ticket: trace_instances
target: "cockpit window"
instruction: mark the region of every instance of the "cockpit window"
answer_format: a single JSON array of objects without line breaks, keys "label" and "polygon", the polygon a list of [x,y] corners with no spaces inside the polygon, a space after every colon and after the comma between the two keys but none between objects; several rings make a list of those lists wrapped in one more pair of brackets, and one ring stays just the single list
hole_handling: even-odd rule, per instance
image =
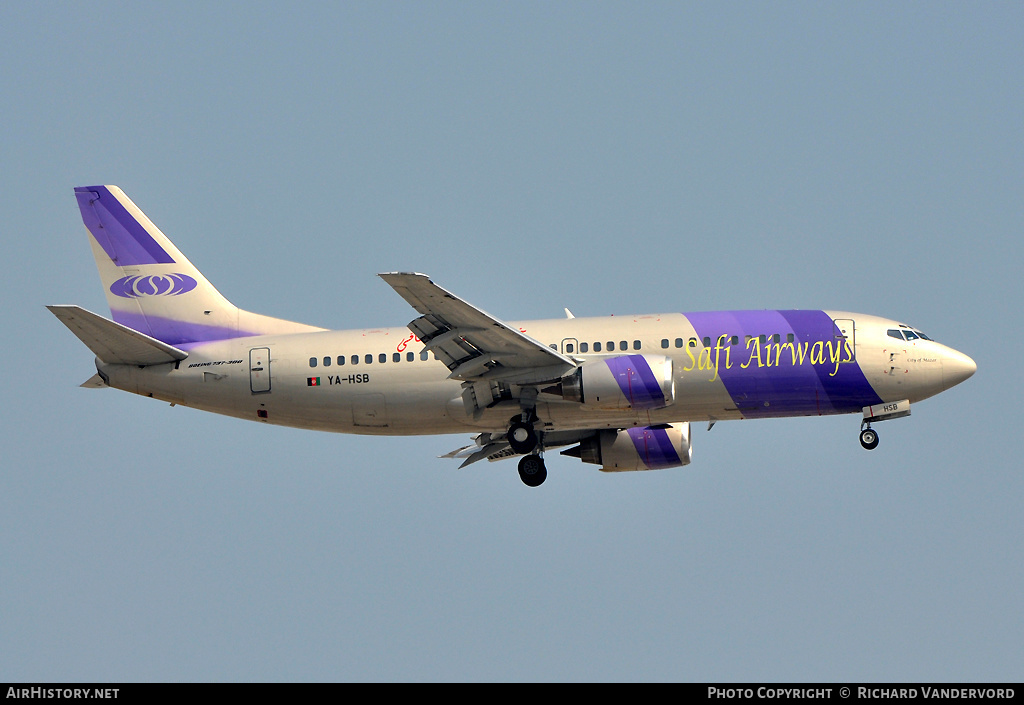
[{"label": "cockpit window", "polygon": [[931,338],[920,331],[909,327],[903,324],[899,324],[901,329],[891,329],[887,330],[888,336],[898,339],[905,339],[909,341],[920,339],[931,341],[933,340]]}]

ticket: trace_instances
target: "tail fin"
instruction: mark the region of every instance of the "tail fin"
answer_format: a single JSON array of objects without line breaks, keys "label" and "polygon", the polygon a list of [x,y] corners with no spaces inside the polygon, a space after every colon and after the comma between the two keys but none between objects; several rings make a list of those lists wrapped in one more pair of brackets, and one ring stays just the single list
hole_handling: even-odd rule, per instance
[{"label": "tail fin", "polygon": [[323,329],[243,311],[231,304],[213,286],[128,197],[116,186],[90,186],[74,188],[113,318],[116,322],[173,346],[263,334],[317,331]]}]

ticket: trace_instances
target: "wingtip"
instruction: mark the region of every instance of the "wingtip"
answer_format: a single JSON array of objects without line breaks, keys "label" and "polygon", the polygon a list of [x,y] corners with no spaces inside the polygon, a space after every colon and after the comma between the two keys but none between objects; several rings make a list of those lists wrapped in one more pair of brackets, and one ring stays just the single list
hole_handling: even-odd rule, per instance
[{"label": "wingtip", "polygon": [[407,272],[396,271],[392,272],[388,272],[378,273],[378,276],[385,279],[389,277],[408,276],[421,277],[425,278],[429,280],[429,276],[425,274],[417,272]]}]

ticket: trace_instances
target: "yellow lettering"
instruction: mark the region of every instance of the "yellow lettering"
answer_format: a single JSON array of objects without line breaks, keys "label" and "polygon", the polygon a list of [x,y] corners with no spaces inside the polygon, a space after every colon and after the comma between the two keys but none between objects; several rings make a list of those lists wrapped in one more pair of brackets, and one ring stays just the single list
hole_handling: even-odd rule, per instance
[{"label": "yellow lettering", "polygon": [[816,341],[811,348],[811,361],[812,365],[824,364],[824,343],[821,341]]},{"label": "yellow lettering", "polygon": [[697,362],[697,369],[702,370],[706,370],[711,369],[710,352],[710,348],[702,348],[699,354]]},{"label": "yellow lettering", "polygon": [[763,367],[764,365],[761,359],[761,350],[759,338],[755,337],[751,337],[747,341],[746,347],[749,353],[748,361],[740,365],[742,369],[747,369],[754,361],[756,358],[758,367]]},{"label": "yellow lettering", "polygon": [[836,341],[830,341],[826,343],[829,351],[829,359],[834,364],[834,368],[829,377],[834,377],[838,372],[840,361],[841,349],[838,340]]},{"label": "yellow lettering", "polygon": [[806,357],[809,343],[805,342],[801,344],[799,343],[794,346],[790,343],[785,344],[791,347],[792,363],[794,366],[803,364]]},{"label": "yellow lettering", "polygon": [[[726,336],[719,336],[716,342],[715,351],[715,355],[713,363],[714,373],[708,381],[713,381],[718,378],[718,373],[720,354],[723,349],[722,344]],[[725,347],[727,359],[727,369],[728,367],[728,348]]]},{"label": "yellow lettering", "polygon": [[694,370],[696,366],[696,359],[693,354],[692,349],[689,345],[686,348],[686,352],[690,362],[688,366],[683,369],[688,372]]}]

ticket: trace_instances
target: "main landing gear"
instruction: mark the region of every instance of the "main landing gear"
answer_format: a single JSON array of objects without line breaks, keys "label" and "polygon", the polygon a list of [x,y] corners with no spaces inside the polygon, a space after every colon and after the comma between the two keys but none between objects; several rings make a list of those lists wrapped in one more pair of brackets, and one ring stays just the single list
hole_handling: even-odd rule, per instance
[{"label": "main landing gear", "polygon": [[538,435],[533,425],[539,420],[536,413],[536,404],[537,390],[533,388],[523,388],[521,392],[520,401],[521,413],[509,420],[507,438],[511,448],[516,454],[529,454],[538,446]]},{"label": "main landing gear", "polygon": [[512,451],[523,456],[519,461],[518,469],[522,482],[530,487],[537,487],[546,480],[547,474],[544,460],[538,449],[540,445],[540,435],[535,429],[534,425],[538,418],[531,402],[535,399],[536,393],[532,395],[525,395],[521,402],[523,406],[522,413],[510,419],[507,435],[507,440]]},{"label": "main landing gear", "polygon": [[870,450],[875,449],[879,443],[879,438],[877,432],[871,428],[870,424],[866,425],[862,424],[862,429],[860,433],[860,442],[863,448]]},{"label": "main landing gear", "polygon": [[547,474],[545,463],[543,458],[538,454],[530,454],[522,457],[519,462],[518,467],[520,477],[524,484],[530,487],[536,487],[542,484],[546,480]]},{"label": "main landing gear", "polygon": [[515,453],[520,454],[531,453],[536,447],[538,443],[538,437],[533,425],[532,421],[525,421],[517,417],[512,420],[507,434],[507,438],[511,448]]}]

